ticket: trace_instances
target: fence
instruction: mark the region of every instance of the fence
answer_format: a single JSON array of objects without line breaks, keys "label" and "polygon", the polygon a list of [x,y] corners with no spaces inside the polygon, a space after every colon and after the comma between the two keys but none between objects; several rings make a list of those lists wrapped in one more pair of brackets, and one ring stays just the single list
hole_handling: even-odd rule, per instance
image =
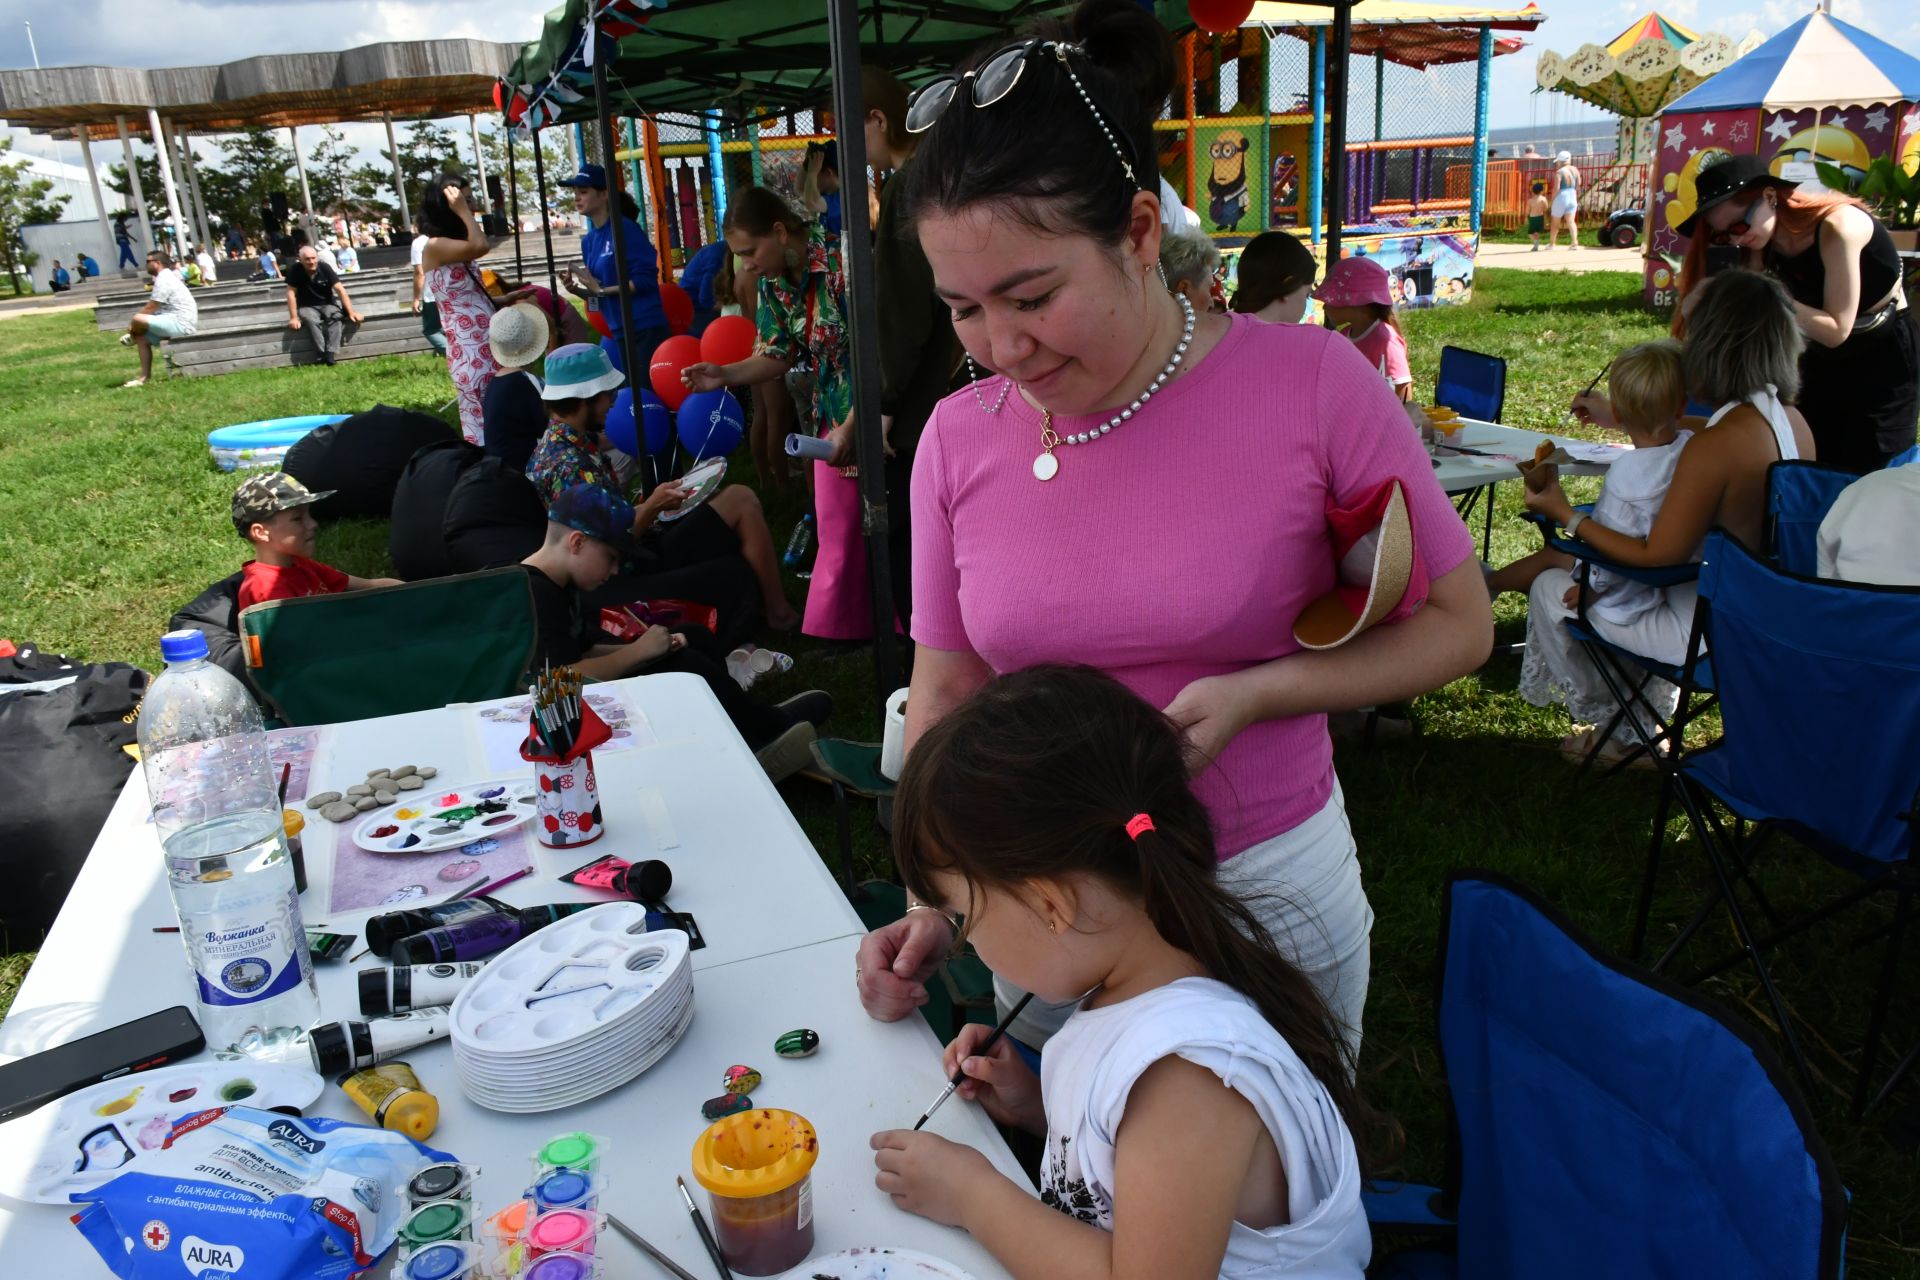
[{"label": "fence", "polygon": [[[1612,156],[1577,156],[1571,161],[1581,174],[1579,211],[1580,221],[1591,223],[1605,218],[1618,208],[1646,208],[1653,172],[1650,164],[1621,162]],[[1499,161],[1489,163],[1483,227],[1515,231],[1525,226],[1527,205],[1533,182],[1542,182],[1550,198],[1556,186],[1556,166],[1551,157]],[[1465,197],[1471,190],[1471,164],[1450,166],[1445,174],[1448,196]]]}]

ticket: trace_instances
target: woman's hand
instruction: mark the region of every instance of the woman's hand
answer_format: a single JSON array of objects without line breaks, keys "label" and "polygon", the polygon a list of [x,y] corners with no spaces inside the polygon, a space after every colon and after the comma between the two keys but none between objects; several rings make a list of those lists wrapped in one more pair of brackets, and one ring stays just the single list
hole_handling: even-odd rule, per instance
[{"label": "woman's hand", "polygon": [[564,287],[577,296],[584,298],[598,296],[592,290],[597,288],[597,282],[577,276],[571,266],[561,268],[560,279]]},{"label": "woman's hand", "polygon": [[1558,464],[1537,464],[1524,472],[1522,476],[1524,488],[1531,492],[1540,492],[1559,482]]},{"label": "woman's hand", "polygon": [[1046,1121],[1039,1079],[1005,1036],[983,1055],[979,1053],[980,1046],[992,1035],[992,1027],[970,1022],[944,1052],[943,1070],[950,1080],[956,1071],[964,1071],[966,1077],[957,1091],[960,1097],[979,1102],[997,1123],[1035,1133],[1045,1133]]},{"label": "woman's hand", "polygon": [[1562,602],[1565,607],[1577,610],[1583,589],[1582,585],[1578,583],[1572,583],[1563,593]]},{"label": "woman's hand", "polygon": [[826,438],[834,446],[834,452],[827,461],[828,466],[845,469],[853,466],[857,453],[854,435],[852,415],[831,428]]},{"label": "woman's hand", "polygon": [[529,284],[502,294],[496,301],[497,309],[503,309],[520,301],[532,298],[535,293],[536,286]]},{"label": "woman's hand", "polygon": [[448,184],[443,187],[443,193],[452,211],[457,214],[464,214],[468,212],[467,199],[465,189],[457,184]]},{"label": "woman's hand", "polygon": [[697,393],[717,390],[726,386],[722,367],[710,362],[695,362],[685,367],[680,375],[684,386]]},{"label": "woman's hand", "polygon": [[1189,772],[1196,775],[1214,762],[1230,742],[1256,718],[1256,710],[1238,673],[1198,679],[1185,686],[1164,711],[1183,731],[1189,751]]},{"label": "woman's hand", "polygon": [[973,1191],[1000,1176],[983,1154],[972,1148],[955,1143],[931,1133],[899,1130],[875,1133],[869,1142],[876,1153],[876,1186],[891,1197],[897,1207],[948,1226],[963,1226],[966,1220],[969,1197]]},{"label": "woman's hand", "polygon": [[929,997],[925,984],[955,942],[951,924],[937,911],[919,910],[865,935],[856,956],[856,979],[862,1006],[871,1018],[885,1022],[897,1021],[926,1003]]},{"label": "woman's hand", "polygon": [[1522,495],[1527,508],[1550,518],[1563,527],[1572,516],[1572,506],[1559,482],[1555,480],[1538,492],[1528,487]]}]

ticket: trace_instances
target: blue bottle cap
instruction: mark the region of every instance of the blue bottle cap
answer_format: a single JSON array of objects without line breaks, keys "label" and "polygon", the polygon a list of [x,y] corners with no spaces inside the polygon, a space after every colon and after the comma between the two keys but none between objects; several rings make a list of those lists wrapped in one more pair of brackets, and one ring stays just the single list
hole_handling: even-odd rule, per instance
[{"label": "blue bottle cap", "polygon": [[406,1280],[449,1280],[464,1273],[468,1269],[469,1261],[467,1252],[457,1246],[448,1244],[434,1244],[410,1256],[405,1266]]},{"label": "blue bottle cap", "polygon": [[209,654],[207,639],[204,633],[189,628],[167,632],[163,635],[160,642],[161,655],[166,663],[178,663],[207,658]]},{"label": "blue bottle cap", "polygon": [[542,1179],[535,1189],[535,1197],[543,1209],[573,1206],[586,1199],[591,1192],[591,1184],[588,1178],[570,1169],[560,1169],[552,1172]]}]

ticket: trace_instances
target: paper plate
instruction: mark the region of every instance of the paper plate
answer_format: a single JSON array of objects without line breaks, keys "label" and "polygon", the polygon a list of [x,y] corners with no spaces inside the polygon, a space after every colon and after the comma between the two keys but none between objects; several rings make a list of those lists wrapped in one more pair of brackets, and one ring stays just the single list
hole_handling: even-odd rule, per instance
[{"label": "paper plate", "polygon": [[659,523],[673,522],[688,514],[710,499],[723,483],[728,464],[724,457],[706,459],[689,469],[678,481],[679,485],[692,491],[679,507],[661,514],[658,518]]},{"label": "paper plate", "polygon": [[780,1276],[776,1280],[974,1280],[971,1275],[956,1265],[915,1251],[883,1247],[860,1247],[814,1257]]},{"label": "paper plate", "polygon": [[70,1094],[0,1126],[0,1194],[32,1202],[66,1205],[71,1193],[91,1190],[119,1175],[145,1151],[157,1149],[178,1120],[212,1108],[240,1103],[257,1108],[307,1107],[323,1092],[323,1078],[309,1070],[285,1064],[210,1061],[166,1067],[116,1078]]},{"label": "paper plate", "polygon": [[486,836],[495,836],[523,825],[537,813],[536,784],[531,775],[403,792],[399,801],[370,813],[353,828],[352,838],[362,849],[377,853],[429,854],[456,849]]}]

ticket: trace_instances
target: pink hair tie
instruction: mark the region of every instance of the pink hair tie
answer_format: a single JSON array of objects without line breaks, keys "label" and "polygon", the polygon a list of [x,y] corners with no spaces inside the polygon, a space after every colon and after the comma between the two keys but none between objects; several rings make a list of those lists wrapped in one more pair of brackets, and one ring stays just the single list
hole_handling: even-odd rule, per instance
[{"label": "pink hair tie", "polygon": [[1139,813],[1127,822],[1125,829],[1128,835],[1136,842],[1142,833],[1157,830],[1151,816],[1145,813]]}]

